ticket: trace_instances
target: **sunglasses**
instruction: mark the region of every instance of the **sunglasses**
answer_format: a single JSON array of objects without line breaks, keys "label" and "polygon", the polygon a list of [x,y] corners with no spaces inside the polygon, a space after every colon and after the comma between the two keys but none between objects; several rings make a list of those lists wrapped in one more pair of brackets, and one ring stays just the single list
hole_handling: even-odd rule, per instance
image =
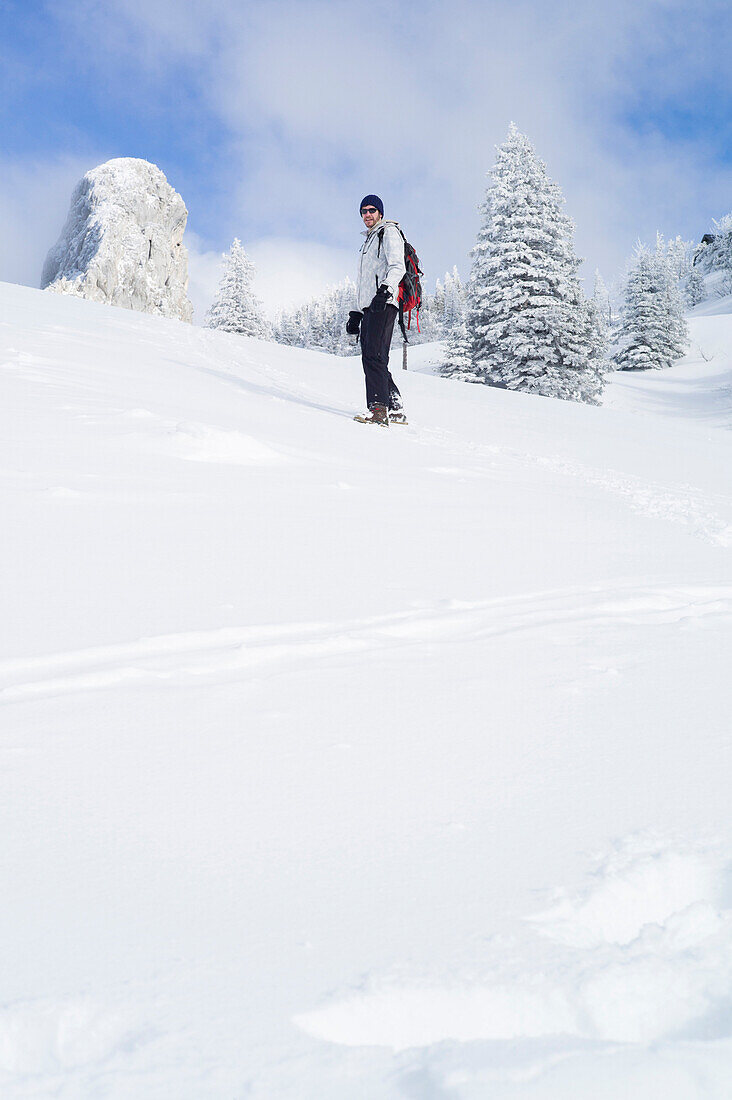
[{"label": "sunglasses", "polygon": [[378,212],[376,208],[370,207],[366,208],[363,208],[361,211],[362,216],[365,214],[374,214]]}]

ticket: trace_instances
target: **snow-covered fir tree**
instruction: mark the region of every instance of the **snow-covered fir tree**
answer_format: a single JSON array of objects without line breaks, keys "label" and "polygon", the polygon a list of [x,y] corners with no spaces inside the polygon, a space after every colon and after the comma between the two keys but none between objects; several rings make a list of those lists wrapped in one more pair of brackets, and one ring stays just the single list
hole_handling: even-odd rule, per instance
[{"label": "snow-covered fir tree", "polygon": [[426,295],[423,299],[423,305],[420,318],[420,327],[435,340],[441,339],[444,332],[445,314],[445,288],[438,277],[436,281],[435,293],[431,296]]},{"label": "snow-covered fir tree", "polygon": [[595,364],[597,369],[603,376],[613,368],[607,355],[610,329],[604,317],[599,312],[593,300],[584,300],[583,316],[584,320],[586,345],[589,359]]},{"label": "snow-covered fir tree", "polygon": [[445,299],[444,310],[444,333],[449,336],[453,329],[465,320],[465,290],[456,265],[452,272],[445,275],[444,294]]},{"label": "snow-covered fir tree", "polygon": [[483,381],[482,377],[473,370],[471,339],[464,318],[453,325],[446,342],[444,358],[439,372],[447,377],[457,377],[464,381],[479,382]]},{"label": "snow-covered fir tree", "polygon": [[674,272],[666,256],[659,252],[653,253],[642,245],[637,252],[636,261],[627,278],[619,344],[614,360],[619,369],[628,370],[663,369],[682,356],[688,340],[686,324],[683,313],[683,304]]},{"label": "snow-covered fir tree", "polygon": [[668,330],[671,349],[676,349],[675,358],[681,357],[688,345],[688,328],[684,313],[684,303],[680,279],[687,274],[689,266],[687,260],[690,253],[690,246],[679,237],[667,244],[658,233],[655,258],[665,285],[664,291],[668,318]]},{"label": "snow-covered fir tree", "polygon": [[595,270],[592,300],[600,320],[606,329],[612,324],[612,312],[609,291],[599,270]]},{"label": "snow-covered fir tree", "polygon": [[255,272],[254,266],[237,237],[233,242],[229,252],[224,258],[224,269],[217,294],[206,316],[206,327],[263,339],[271,339],[271,326],[267,320],[261,303],[254,293],[253,287]]},{"label": "snow-covered fir tree", "polygon": [[577,273],[580,263],[573,249],[573,223],[562,211],[564,200],[559,187],[551,181],[528,139],[512,123],[506,141],[500,148],[481,210],[483,220],[473,252],[474,261],[467,297],[467,324],[472,346],[472,373],[489,384],[560,398],[597,403],[603,387],[603,368],[596,312],[590,308],[581,291]]},{"label": "snow-covered fir tree", "polygon": [[667,242],[661,233],[657,231],[655,252],[658,260],[667,263],[670,275],[678,281],[685,280],[691,270],[694,251],[694,245],[690,242],[685,241],[679,236]]},{"label": "snow-covered fir tree", "polygon": [[706,288],[704,278],[701,272],[697,268],[693,268],[685,280],[684,289],[684,295],[687,305],[692,308],[700,304],[706,299]]},{"label": "snow-covered fir tree", "polygon": [[444,284],[444,299],[443,337],[445,341],[445,354],[440,370],[445,377],[458,377],[466,381],[479,382],[483,381],[482,377],[473,370],[471,338],[466,323],[466,294],[456,266],[451,273],[446,273]]}]

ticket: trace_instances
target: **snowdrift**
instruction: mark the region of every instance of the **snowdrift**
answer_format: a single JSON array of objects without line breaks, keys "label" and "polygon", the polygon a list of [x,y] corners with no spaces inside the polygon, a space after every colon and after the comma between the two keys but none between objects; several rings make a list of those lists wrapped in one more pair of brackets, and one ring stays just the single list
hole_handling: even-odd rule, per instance
[{"label": "snowdrift", "polygon": [[402,388],[411,426],[381,431],[352,423],[363,398],[360,364],[18,287],[1,286],[0,443],[4,524],[0,648],[0,852],[3,870],[0,1088],[3,1098],[257,1098],[397,1100],[414,1097],[723,1100],[732,1074],[732,898],[730,894],[730,726],[732,317],[692,319],[693,352],[672,371],[614,378],[600,409],[432,378],[429,346],[414,348]]}]

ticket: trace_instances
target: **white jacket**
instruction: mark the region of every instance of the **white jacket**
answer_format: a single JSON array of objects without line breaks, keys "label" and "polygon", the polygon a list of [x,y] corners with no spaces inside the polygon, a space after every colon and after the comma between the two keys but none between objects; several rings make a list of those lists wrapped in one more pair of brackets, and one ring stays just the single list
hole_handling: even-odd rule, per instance
[{"label": "white jacket", "polygon": [[[386,284],[391,292],[390,304],[398,305],[398,292],[399,284],[406,271],[404,260],[404,242],[396,222],[388,220],[380,219],[371,230],[364,231],[365,240],[361,248],[357,285],[357,297],[358,309],[362,311],[370,305],[374,296],[381,285]],[[379,243],[379,234],[383,229],[383,240]]]}]

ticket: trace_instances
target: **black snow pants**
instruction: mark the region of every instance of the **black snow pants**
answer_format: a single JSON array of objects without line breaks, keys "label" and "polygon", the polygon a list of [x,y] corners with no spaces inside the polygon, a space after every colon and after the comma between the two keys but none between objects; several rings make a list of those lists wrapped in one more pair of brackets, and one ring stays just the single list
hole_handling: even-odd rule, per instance
[{"label": "black snow pants", "polygon": [[367,406],[371,409],[376,404],[384,406],[391,410],[398,410],[402,408],[401,396],[388,368],[390,347],[394,326],[398,313],[397,306],[387,305],[383,312],[375,312],[370,307],[365,310],[361,321],[360,334],[363,367],[365,376]]}]

